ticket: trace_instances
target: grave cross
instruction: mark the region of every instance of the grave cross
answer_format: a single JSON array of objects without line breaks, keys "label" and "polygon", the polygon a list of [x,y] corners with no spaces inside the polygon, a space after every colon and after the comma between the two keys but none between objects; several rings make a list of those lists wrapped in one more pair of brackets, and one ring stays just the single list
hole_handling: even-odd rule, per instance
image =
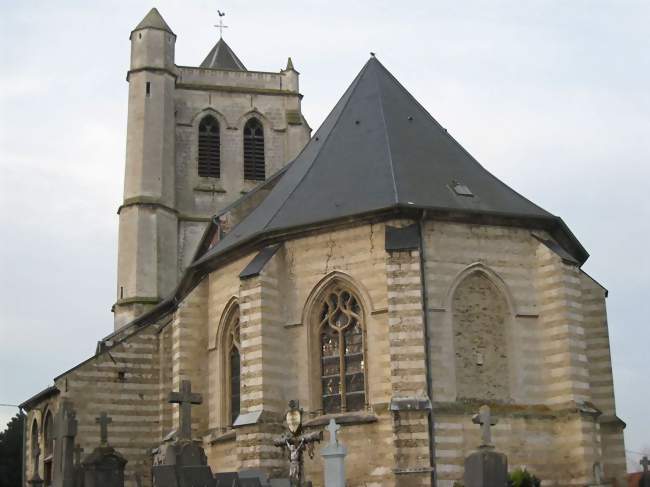
[{"label": "grave cross", "polygon": [[180,412],[179,423],[179,439],[191,440],[191,404],[202,404],[202,396],[196,393],[192,393],[191,388],[191,382],[188,380],[182,380],[179,392],[171,392],[169,395],[169,403],[178,403]]},{"label": "grave cross", "polygon": [[112,418],[108,416],[106,412],[102,412],[99,417],[96,418],[96,423],[100,425],[100,442],[102,446],[108,445],[108,424],[112,423]]},{"label": "grave cross", "polygon": [[473,416],[472,423],[481,425],[481,438],[482,442],[481,446],[489,447],[492,446],[491,437],[491,426],[497,424],[497,420],[492,417],[489,406],[484,405],[479,408],[479,413]]},{"label": "grave cross", "polygon": [[81,462],[81,454],[82,454],[84,450],[78,443],[73,450],[74,454],[74,459],[75,457],[74,464],[75,466],[79,466]]},{"label": "grave cross", "polygon": [[648,473],[648,466],[650,465],[650,461],[647,456],[645,456],[641,459],[640,464],[643,466],[644,474]]},{"label": "grave cross", "polygon": [[337,434],[341,427],[337,424],[333,418],[331,418],[329,423],[327,427],[325,428],[329,433],[330,434],[329,439],[329,444],[332,445],[338,445],[338,439]]},{"label": "grave cross", "polygon": [[38,444],[37,444],[33,447],[32,451],[34,462],[34,478],[38,477],[39,462],[41,450]]}]

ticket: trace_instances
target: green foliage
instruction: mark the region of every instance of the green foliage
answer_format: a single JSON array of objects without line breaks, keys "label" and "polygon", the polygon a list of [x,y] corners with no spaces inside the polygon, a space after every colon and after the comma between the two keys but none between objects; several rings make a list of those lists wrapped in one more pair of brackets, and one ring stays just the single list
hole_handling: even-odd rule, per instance
[{"label": "green foliage", "polygon": [[534,475],[529,472],[524,468],[519,468],[508,474],[508,487],[540,487],[541,481]]},{"label": "green foliage", "polygon": [[16,414],[10,421],[4,431],[0,433],[0,486],[5,487],[20,487],[22,479],[22,450],[23,428],[24,416],[21,414]]}]

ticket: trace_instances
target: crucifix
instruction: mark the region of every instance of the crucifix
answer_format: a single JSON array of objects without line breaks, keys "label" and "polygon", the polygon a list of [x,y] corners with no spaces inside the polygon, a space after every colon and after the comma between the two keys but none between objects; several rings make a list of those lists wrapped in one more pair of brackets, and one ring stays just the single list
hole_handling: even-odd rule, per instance
[{"label": "crucifix", "polygon": [[179,392],[171,392],[168,399],[170,403],[179,403],[179,423],[178,438],[181,439],[191,440],[191,406],[194,404],[202,404],[202,396],[197,393],[192,393],[191,388],[191,382],[188,380],[182,380]]},{"label": "crucifix", "polygon": [[333,418],[331,418],[329,423],[327,427],[325,428],[329,433],[330,434],[329,439],[329,445],[333,445],[334,446],[338,445],[338,439],[337,435],[339,430],[341,429],[340,425],[337,424]]},{"label": "crucifix", "polygon": [[640,463],[643,467],[644,475],[648,473],[648,468],[650,464],[650,459],[649,461],[648,456],[643,456],[643,457],[640,462]]},{"label": "crucifix", "polygon": [[484,405],[479,408],[479,413],[472,417],[472,423],[481,425],[481,447],[493,447],[491,439],[491,426],[496,425],[498,421],[492,417],[490,409],[488,405]]},{"label": "crucifix", "polygon": [[33,475],[32,479],[37,481],[40,480],[39,473],[39,463],[41,450],[38,444],[36,443],[34,447],[32,448],[33,462]]},{"label": "crucifix", "polygon": [[112,418],[108,416],[106,412],[102,412],[99,417],[96,418],[96,423],[100,425],[100,442],[102,446],[108,445],[108,424],[112,423]]},{"label": "crucifix", "polygon": [[81,454],[82,454],[84,450],[78,443],[73,450],[74,454],[74,463],[75,467],[79,466],[81,462]]},{"label": "crucifix", "polygon": [[215,25],[214,26],[218,28],[220,31],[220,38],[224,37],[223,36],[223,29],[228,28],[228,26],[224,25],[223,22],[223,17],[225,16],[225,12],[221,12],[220,10],[217,10],[219,17],[219,24]]},{"label": "crucifix", "polygon": [[288,450],[289,464],[289,477],[291,487],[301,487],[303,483],[303,452],[307,449],[309,457],[313,458],[314,451],[313,450],[315,442],[320,442],[322,438],[322,431],[302,434],[302,418],[303,410],[299,408],[299,403],[295,400],[289,401],[289,409],[286,414],[285,419],[289,432],[274,440],[274,445]]}]

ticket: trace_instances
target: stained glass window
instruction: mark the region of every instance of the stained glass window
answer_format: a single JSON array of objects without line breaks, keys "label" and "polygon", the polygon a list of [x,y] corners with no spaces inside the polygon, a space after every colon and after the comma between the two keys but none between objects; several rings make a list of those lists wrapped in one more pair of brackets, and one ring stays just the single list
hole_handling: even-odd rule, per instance
[{"label": "stained glass window", "polygon": [[233,316],[228,335],[228,344],[227,348],[230,394],[230,417],[231,425],[236,420],[240,412],[240,381],[241,371],[240,348],[240,330],[239,315],[238,310]]},{"label": "stained glass window", "polygon": [[351,293],[344,289],[336,289],[327,295],[322,305],[319,316],[320,322],[319,331],[320,335],[321,381],[322,408],[324,413],[361,410],[365,407],[365,365],[364,354],[362,312],[357,298]]}]

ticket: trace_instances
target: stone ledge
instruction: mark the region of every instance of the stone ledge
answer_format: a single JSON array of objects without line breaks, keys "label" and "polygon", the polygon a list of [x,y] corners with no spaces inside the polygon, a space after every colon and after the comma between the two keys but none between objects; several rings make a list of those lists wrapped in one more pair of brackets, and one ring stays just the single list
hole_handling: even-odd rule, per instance
[{"label": "stone ledge", "polygon": [[236,439],[236,432],[232,429],[224,432],[221,428],[215,428],[217,429],[209,430],[207,434],[203,436],[203,440],[208,442],[209,444],[213,444],[231,441]]},{"label": "stone ledge", "polygon": [[212,184],[209,183],[199,184],[192,189],[197,192],[220,193],[226,193],[226,190],[222,187],[220,183],[216,182]]},{"label": "stone ledge", "polygon": [[303,426],[307,428],[323,426],[329,424],[330,419],[334,419],[338,425],[349,425],[373,423],[378,421],[378,417],[374,413],[362,411],[363,412],[353,412],[330,414],[322,415],[304,422]]}]

